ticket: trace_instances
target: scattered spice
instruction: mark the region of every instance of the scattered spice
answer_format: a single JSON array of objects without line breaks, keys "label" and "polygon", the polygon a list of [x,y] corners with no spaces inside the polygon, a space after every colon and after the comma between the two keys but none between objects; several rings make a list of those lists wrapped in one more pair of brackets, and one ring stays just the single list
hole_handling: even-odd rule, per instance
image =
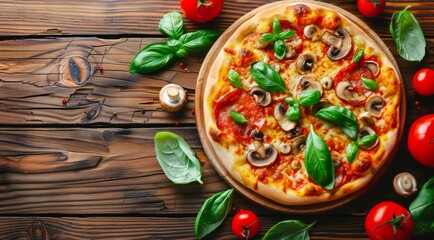
[{"label": "scattered spice", "polygon": [[191,111],[192,115],[195,115],[195,110],[193,108]]},{"label": "scattered spice", "polygon": [[420,105],[420,102],[419,101],[415,101],[415,105],[418,106]]},{"label": "scattered spice", "polygon": [[67,104],[67,99],[62,99],[62,104],[65,105]]},{"label": "scattered spice", "polygon": [[232,49],[225,47],[223,50],[228,53],[234,55],[236,54],[236,51]]},{"label": "scattered spice", "polygon": [[179,64],[180,68],[185,69],[185,65],[184,62],[179,62]]},{"label": "scattered spice", "polygon": [[99,66],[98,69],[102,74],[104,70],[102,66]]},{"label": "scattered spice", "polygon": [[178,121],[176,121],[175,124],[176,126],[180,126],[180,122]]}]

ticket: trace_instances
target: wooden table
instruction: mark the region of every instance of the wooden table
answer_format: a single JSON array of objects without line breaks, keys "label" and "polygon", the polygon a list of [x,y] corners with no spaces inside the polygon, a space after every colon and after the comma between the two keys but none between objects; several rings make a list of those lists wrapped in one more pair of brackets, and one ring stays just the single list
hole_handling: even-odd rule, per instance
[{"label": "wooden table", "polygon": [[[196,79],[203,57],[189,57],[183,60],[188,72],[175,65],[165,71],[145,76],[129,74],[128,67],[135,53],[148,43],[163,39],[158,30],[158,22],[163,14],[173,11],[180,11],[178,1],[150,0],[89,1],[85,0],[64,1],[58,0],[10,1],[0,0],[0,239],[194,239],[194,218],[205,199],[229,187],[211,166],[198,138],[193,110]],[[392,189],[392,179],[398,172],[407,171],[415,175],[419,183],[423,183],[432,176],[434,171],[415,162],[409,154],[406,145],[408,128],[419,116],[434,112],[434,99],[419,97],[413,90],[411,78],[420,67],[434,67],[434,2],[390,1],[383,15],[372,20],[361,17],[354,0],[327,1],[352,12],[376,31],[390,48],[399,64],[407,93],[407,117],[403,139],[395,159],[379,182],[362,197],[333,211],[312,215],[284,214],[267,210],[235,193],[233,206],[238,209],[250,209],[258,214],[261,222],[260,236],[280,220],[297,219],[306,222],[319,221],[310,232],[312,239],[365,239],[364,221],[367,211],[375,204],[384,200],[393,200],[407,207],[412,199],[398,196]],[[204,184],[174,185],[165,176],[156,159],[153,141],[155,133],[162,130],[171,131],[182,136],[196,152],[202,164]],[[408,62],[399,57],[388,30],[391,14],[410,4],[424,31],[428,46],[426,58],[420,63]],[[264,0],[226,0],[222,14],[209,24],[198,25],[184,18],[187,32],[202,28],[225,29],[243,14],[270,1]],[[177,83],[186,88],[189,94],[188,101],[184,111],[172,115],[160,109],[157,92],[168,83]],[[87,59],[91,65],[89,80],[83,75],[75,82],[71,80],[64,66],[70,59],[81,62],[81,57]],[[233,213],[208,239],[233,239],[230,226]],[[415,101],[420,101],[420,108],[416,108]]]}]

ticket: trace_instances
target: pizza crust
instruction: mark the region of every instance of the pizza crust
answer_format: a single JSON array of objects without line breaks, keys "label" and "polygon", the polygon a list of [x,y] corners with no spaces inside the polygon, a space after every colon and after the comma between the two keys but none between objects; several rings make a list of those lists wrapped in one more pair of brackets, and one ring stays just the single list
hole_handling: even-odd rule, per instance
[{"label": "pizza crust", "polygon": [[[239,44],[248,34],[253,32],[257,29],[257,24],[261,19],[268,18],[285,13],[287,7],[303,4],[313,9],[328,9],[315,3],[283,1],[278,3],[269,4],[260,8],[259,12],[247,21],[242,24],[229,38],[215,59],[213,64],[210,68],[206,86],[204,92],[204,114],[206,134],[219,159],[230,176],[245,186],[261,195],[279,203],[287,205],[304,205],[331,201],[339,199],[352,193],[366,186],[372,179],[390,156],[397,142],[398,136],[398,128],[399,124],[388,132],[387,134],[380,136],[380,147],[376,153],[382,154],[380,161],[374,161],[370,169],[364,175],[357,179],[347,183],[330,191],[322,191],[321,195],[315,196],[301,196],[291,189],[284,191],[272,184],[265,184],[259,181],[255,186],[253,180],[248,178],[248,173],[243,177],[239,172],[234,169],[238,160],[215,140],[217,126],[214,118],[212,106],[212,101],[221,86],[218,85],[220,75],[228,71],[228,65],[232,59],[231,54],[225,53],[224,48],[233,48]],[[333,11],[342,19],[342,23],[350,33],[351,36],[357,36],[363,40],[366,46],[370,46],[369,51],[380,56],[383,66],[387,66],[392,68],[397,79],[399,86],[401,86],[400,74],[384,52],[377,50],[382,48],[378,44],[371,40],[369,36],[355,24],[351,23],[349,19],[342,15]],[[398,93],[393,97],[393,101],[397,101],[397,107],[394,109],[398,123],[399,119],[400,89],[397,89]]]}]

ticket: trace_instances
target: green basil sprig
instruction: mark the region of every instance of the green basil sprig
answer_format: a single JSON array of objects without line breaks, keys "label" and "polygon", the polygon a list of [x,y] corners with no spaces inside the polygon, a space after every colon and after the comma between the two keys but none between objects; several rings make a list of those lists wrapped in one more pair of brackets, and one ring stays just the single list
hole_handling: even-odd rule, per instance
[{"label": "green basil sprig", "polygon": [[414,223],[415,229],[415,234],[419,235],[431,232],[434,232],[434,217],[433,219],[434,213],[434,177],[431,177],[422,187],[417,196],[410,205],[409,209]]},{"label": "green basil sprig", "polygon": [[362,147],[371,145],[377,141],[378,137],[378,135],[376,134],[370,134],[372,135],[367,135],[362,138],[358,141],[352,142],[347,146],[346,151],[346,155],[347,159],[350,164],[354,161],[357,156],[359,150],[359,146],[363,146]]},{"label": "green basil sprig", "polygon": [[263,240],[286,240],[290,239],[305,240],[310,240],[308,231],[316,222],[316,221],[310,224],[306,224],[300,221],[296,220],[286,220],[278,223],[269,229],[262,239]]},{"label": "green basil sprig", "polygon": [[373,80],[368,78],[362,77],[362,82],[365,88],[367,88],[369,90],[373,91],[378,89],[379,87],[377,82]]},{"label": "green basil sprig", "polygon": [[412,13],[407,10],[412,6],[407,6],[404,10],[395,12],[392,16],[391,21],[389,28],[391,35],[395,42],[397,46],[397,50],[400,56],[405,59],[409,61],[420,61],[424,58],[425,54],[426,43],[424,35],[422,30],[417,20]]},{"label": "green basil sprig", "polygon": [[260,38],[259,39],[264,42],[274,42],[274,54],[276,58],[281,59],[285,56],[286,52],[286,46],[283,40],[288,39],[294,36],[296,31],[292,30],[287,30],[282,32],[281,30],[281,26],[280,22],[278,18],[274,18],[273,20],[272,33],[268,33],[262,34]]},{"label": "green basil sprig", "polygon": [[250,71],[254,80],[259,86],[261,88],[265,90],[270,92],[274,91],[278,92],[281,91],[288,92],[288,90],[286,86],[278,72],[273,69],[270,65],[264,62],[255,62],[251,65],[251,69]]},{"label": "green basil sprig", "polygon": [[194,227],[195,233],[197,239],[201,239],[216,229],[224,220],[232,207],[232,201],[233,189],[228,189],[230,190],[223,191],[216,194],[206,200],[199,211],[195,221]]},{"label": "green basil sprig", "polygon": [[201,179],[202,175],[200,162],[196,157],[195,153],[185,141],[185,140],[173,133],[169,132],[158,132],[154,138],[155,148],[157,159],[165,174],[174,184],[187,184],[196,181],[202,184],[203,183]]},{"label": "green basil sprig", "polygon": [[231,84],[238,88],[244,89],[242,88],[244,88],[241,82],[239,73],[232,69],[230,69],[228,73],[228,78]]},{"label": "green basil sprig", "polygon": [[181,58],[185,57],[189,54],[194,54],[200,52],[206,51],[220,35],[220,31],[214,30],[200,30],[190,33],[184,33],[184,26],[181,15],[176,12],[172,12],[163,16],[159,24],[159,31],[170,38],[165,42],[157,42],[146,45],[144,48],[137,53],[131,63],[129,70],[132,73],[138,73],[145,74],[155,72],[164,68],[172,64]]},{"label": "green basil sprig", "polygon": [[241,124],[247,123],[248,121],[243,115],[233,110],[231,110],[230,113],[230,115],[235,122]]},{"label": "green basil sprig", "polygon": [[340,106],[328,106],[319,110],[316,114],[316,116],[320,117],[335,123],[351,138],[354,140],[357,138],[358,133],[358,129],[355,115],[351,111],[344,107]]},{"label": "green basil sprig", "polygon": [[364,54],[364,49],[361,49],[357,51],[352,60],[352,63],[355,63],[359,61]]},{"label": "green basil sprig", "polygon": [[328,190],[332,190],[334,186],[335,176],[334,166],[328,147],[323,139],[318,135],[316,133],[313,128],[313,125],[311,125],[311,130],[306,141],[306,145],[304,161],[307,172],[310,178],[319,185]]},{"label": "green basil sprig", "polygon": [[297,121],[300,119],[301,115],[300,105],[307,107],[309,107],[319,102],[321,98],[321,93],[319,90],[315,89],[308,89],[301,94],[298,101],[296,99],[292,98],[285,98],[285,102],[286,102],[290,105],[291,105],[288,109],[286,113],[286,116],[292,121]]}]

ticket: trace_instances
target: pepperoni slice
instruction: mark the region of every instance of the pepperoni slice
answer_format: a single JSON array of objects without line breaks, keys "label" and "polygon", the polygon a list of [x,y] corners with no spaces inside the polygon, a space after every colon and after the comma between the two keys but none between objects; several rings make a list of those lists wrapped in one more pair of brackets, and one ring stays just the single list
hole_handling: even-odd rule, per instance
[{"label": "pepperoni slice", "polygon": [[[244,141],[251,142],[250,134],[253,129],[261,130],[265,122],[265,113],[264,108],[257,105],[254,98],[250,94],[243,90],[238,89],[228,94],[215,105],[215,116],[217,127],[223,132],[229,135],[235,137],[239,141]],[[247,123],[243,124],[239,124],[234,121],[230,115],[231,110],[236,111],[244,116],[248,121]]]}]

